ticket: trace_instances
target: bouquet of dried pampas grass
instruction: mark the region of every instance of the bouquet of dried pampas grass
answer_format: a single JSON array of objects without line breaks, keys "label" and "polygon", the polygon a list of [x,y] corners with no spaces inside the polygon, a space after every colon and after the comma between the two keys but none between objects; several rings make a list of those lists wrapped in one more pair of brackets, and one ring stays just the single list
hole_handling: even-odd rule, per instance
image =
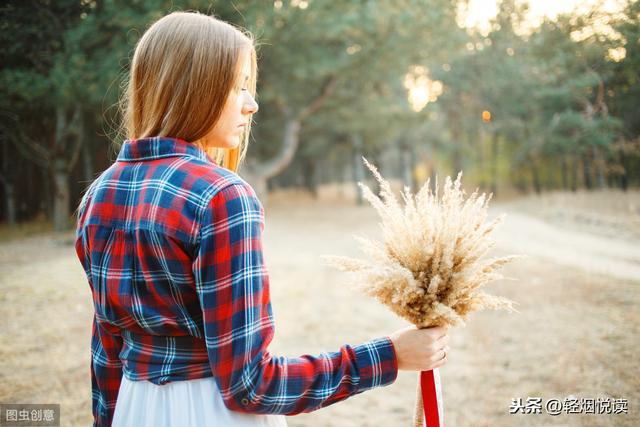
[{"label": "bouquet of dried pampas grass", "polygon": [[[492,195],[478,194],[477,190],[467,198],[461,186],[461,171],[454,182],[447,177],[440,196],[437,182],[432,192],[429,179],[414,197],[407,186],[402,193],[403,205],[398,201],[389,184],[363,156],[363,160],[380,185],[380,197],[376,196],[365,184],[359,183],[365,197],[377,211],[382,221],[383,242],[357,236],[361,249],[371,259],[363,260],[337,256],[323,256],[329,265],[351,273],[356,286],[389,307],[394,312],[420,328],[447,325],[465,325],[466,316],[473,311],[489,308],[516,312],[513,301],[483,292],[480,288],[487,283],[504,277],[498,272],[499,268],[518,257],[518,255],[489,259],[482,258],[495,243],[490,236],[505,215],[487,223],[488,205]],[[418,396],[414,421],[416,426],[441,427],[443,423],[443,409],[438,368],[432,371],[422,372],[418,384]]]}]

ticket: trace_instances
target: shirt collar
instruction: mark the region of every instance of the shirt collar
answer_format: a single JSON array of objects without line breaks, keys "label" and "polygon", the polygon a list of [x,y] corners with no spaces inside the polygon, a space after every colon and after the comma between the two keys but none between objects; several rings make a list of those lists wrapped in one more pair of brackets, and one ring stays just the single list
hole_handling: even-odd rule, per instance
[{"label": "shirt collar", "polygon": [[137,161],[157,159],[161,158],[179,156],[191,156],[207,162],[216,163],[206,152],[196,145],[181,139],[168,137],[149,137],[139,139],[125,140],[121,148],[116,161]]}]

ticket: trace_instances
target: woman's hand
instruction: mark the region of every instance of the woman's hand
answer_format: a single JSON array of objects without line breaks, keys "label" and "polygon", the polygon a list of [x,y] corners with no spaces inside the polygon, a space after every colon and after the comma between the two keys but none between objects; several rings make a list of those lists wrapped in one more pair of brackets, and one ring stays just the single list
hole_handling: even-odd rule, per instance
[{"label": "woman's hand", "polygon": [[441,366],[445,364],[447,360],[448,346],[449,339],[447,326],[441,326],[422,329],[419,329],[414,326],[409,327],[399,330],[390,335],[390,338],[393,343],[398,361],[398,369],[412,371],[428,371]]}]

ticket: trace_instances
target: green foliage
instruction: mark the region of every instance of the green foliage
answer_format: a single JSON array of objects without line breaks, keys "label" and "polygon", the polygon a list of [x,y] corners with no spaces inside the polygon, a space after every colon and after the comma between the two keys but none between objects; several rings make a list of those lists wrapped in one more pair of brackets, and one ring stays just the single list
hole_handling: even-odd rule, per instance
[{"label": "green foliage", "polygon": [[[492,140],[504,135],[507,143],[500,155],[509,157],[514,177],[522,168],[536,168],[538,164],[560,165],[558,160],[568,156],[585,163],[585,174],[591,173],[586,162],[597,161],[593,156],[605,156],[608,162],[617,162],[615,141],[621,138],[638,138],[638,44],[638,3],[629,1],[622,18],[611,16],[596,7],[585,15],[562,15],[554,20],[546,20],[530,34],[518,34],[515,30],[523,22],[526,9],[511,0],[501,2],[499,13],[493,22],[491,31],[486,35],[470,32],[460,42],[458,49],[453,50],[446,69],[434,67],[434,77],[444,82],[445,91],[434,107],[442,111],[444,119],[450,123],[451,151],[475,162],[471,167],[485,167],[476,153],[486,153],[486,147],[481,147],[480,129],[490,133]],[[610,58],[610,50],[621,46],[626,48],[626,57],[617,63]],[[491,111],[491,123],[483,123],[480,113],[485,110]],[[619,32],[601,30],[605,22]]]},{"label": "green foliage", "polygon": [[[482,179],[490,175],[491,159],[503,180],[521,180],[527,168],[551,171],[568,164],[597,170],[584,162],[599,162],[602,174],[611,169],[639,182],[640,158],[637,140],[640,133],[640,3],[629,0],[619,17],[595,9],[586,15],[567,14],[544,22],[527,35],[518,31],[525,19],[527,7],[517,0],[503,0],[488,35],[456,26],[456,0],[420,0],[336,2],[309,0],[303,9],[291,1],[271,2],[180,0],[5,0],[0,7],[0,46],[2,66],[0,70],[0,132],[13,136],[20,129],[45,146],[56,128],[56,109],[62,110],[70,123],[73,111],[79,107],[92,128],[84,136],[92,146],[104,144],[118,126],[117,102],[121,93],[135,44],[149,24],[174,10],[198,10],[249,29],[257,40],[259,60],[258,99],[261,111],[256,115],[251,158],[268,159],[281,148],[285,120],[301,114],[300,152],[295,161],[306,162],[349,155],[351,136],[356,132],[363,137],[365,153],[373,153],[396,141],[408,141],[432,155],[448,156],[454,168],[471,168]],[[444,93],[418,113],[411,110],[403,80],[412,65],[425,66],[431,79],[442,82]],[[614,62],[610,52],[623,48],[625,55]],[[606,22],[614,31],[591,31]],[[491,122],[482,122],[482,111],[491,112]],[[560,174],[549,172],[551,184]]]}]

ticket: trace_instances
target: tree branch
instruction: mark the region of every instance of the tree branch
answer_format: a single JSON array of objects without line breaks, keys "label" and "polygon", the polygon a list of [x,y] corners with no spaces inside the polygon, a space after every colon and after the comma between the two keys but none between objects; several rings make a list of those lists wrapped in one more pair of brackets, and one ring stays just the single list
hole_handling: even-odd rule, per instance
[{"label": "tree branch", "polygon": [[337,86],[338,78],[335,74],[328,77],[325,81],[317,97],[306,107],[301,110],[298,114],[298,120],[302,121],[309,116],[319,109],[324,101],[332,94]]},{"label": "tree branch", "polygon": [[20,128],[18,128],[18,136],[19,142],[15,139],[12,138],[13,143],[23,156],[44,168],[49,168],[49,164],[51,159],[51,155],[50,151],[43,147],[35,141],[28,137],[24,131]]}]

